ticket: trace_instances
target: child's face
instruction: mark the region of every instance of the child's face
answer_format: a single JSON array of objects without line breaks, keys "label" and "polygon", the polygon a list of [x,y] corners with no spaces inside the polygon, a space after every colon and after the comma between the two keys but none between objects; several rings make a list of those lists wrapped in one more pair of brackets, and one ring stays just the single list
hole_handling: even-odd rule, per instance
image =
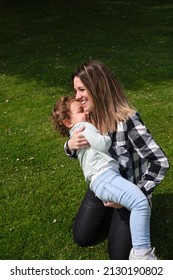
[{"label": "child's face", "polygon": [[79,101],[73,101],[70,106],[70,121],[72,125],[74,125],[79,122],[83,122],[87,121],[87,117],[81,104]]}]

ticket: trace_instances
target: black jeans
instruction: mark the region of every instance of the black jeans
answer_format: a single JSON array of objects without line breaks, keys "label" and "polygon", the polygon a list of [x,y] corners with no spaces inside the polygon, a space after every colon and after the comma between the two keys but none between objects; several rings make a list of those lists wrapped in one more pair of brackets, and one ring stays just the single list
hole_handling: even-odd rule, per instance
[{"label": "black jeans", "polygon": [[130,213],[126,208],[118,209],[114,209],[109,207],[105,207],[102,201],[96,197],[94,193],[89,189],[88,189],[80,207],[74,222],[73,232],[74,238],[74,242],[80,246],[90,246],[96,244],[108,236],[108,246],[109,258],[112,260],[128,260],[130,250],[132,246],[131,242],[131,238],[129,226],[129,219]]}]

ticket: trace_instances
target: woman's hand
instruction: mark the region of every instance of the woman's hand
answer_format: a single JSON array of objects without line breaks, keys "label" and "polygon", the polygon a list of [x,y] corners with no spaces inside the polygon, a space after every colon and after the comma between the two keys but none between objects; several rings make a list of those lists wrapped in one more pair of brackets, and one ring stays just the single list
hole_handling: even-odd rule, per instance
[{"label": "woman's hand", "polygon": [[81,127],[81,128],[75,131],[72,136],[68,141],[68,147],[70,151],[77,150],[89,147],[89,145],[87,141],[83,135],[81,135],[81,132],[85,130],[85,127]]},{"label": "woman's hand", "polygon": [[113,202],[103,202],[104,206],[109,207],[116,208],[120,209],[124,207],[123,206],[117,203]]}]

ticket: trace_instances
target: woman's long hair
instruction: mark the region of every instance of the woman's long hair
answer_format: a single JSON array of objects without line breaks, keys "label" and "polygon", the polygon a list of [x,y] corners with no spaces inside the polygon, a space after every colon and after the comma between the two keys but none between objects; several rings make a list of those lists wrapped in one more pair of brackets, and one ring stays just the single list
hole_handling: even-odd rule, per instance
[{"label": "woman's long hair", "polygon": [[117,126],[117,122],[127,120],[136,110],[131,106],[127,100],[126,96],[125,96],[123,88],[120,83],[115,76],[105,65],[98,61],[94,60],[84,64],[72,74],[72,82],[74,79],[74,77],[78,77],[86,88],[90,96],[92,97],[95,109],[94,112],[91,112],[91,118],[96,127],[101,130],[102,133],[108,132],[112,132],[116,131]]}]

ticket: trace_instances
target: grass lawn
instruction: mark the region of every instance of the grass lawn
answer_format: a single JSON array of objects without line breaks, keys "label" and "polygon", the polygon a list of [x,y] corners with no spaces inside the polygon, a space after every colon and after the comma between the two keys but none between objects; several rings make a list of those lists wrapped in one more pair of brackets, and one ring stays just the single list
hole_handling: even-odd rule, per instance
[{"label": "grass lawn", "polygon": [[[74,218],[87,187],[77,161],[66,157],[63,151],[64,139],[59,138],[52,126],[50,120],[51,109],[58,98],[62,95],[72,92],[70,76],[76,66],[91,58],[101,60],[116,73],[123,85],[129,98],[140,113],[145,123],[156,140],[162,147],[169,159],[171,166],[173,163],[173,8],[172,0],[146,0],[112,1],[106,0],[86,1],[46,0],[42,1],[0,0],[0,75],[1,152],[0,191],[0,259],[33,259],[77,259],[108,259],[107,246],[107,240],[96,246],[81,249],[72,242],[72,226]],[[171,167],[165,179],[156,189],[153,195],[153,207],[151,228],[152,234],[152,242],[156,249],[156,253],[160,259],[173,259],[173,171]]]}]

